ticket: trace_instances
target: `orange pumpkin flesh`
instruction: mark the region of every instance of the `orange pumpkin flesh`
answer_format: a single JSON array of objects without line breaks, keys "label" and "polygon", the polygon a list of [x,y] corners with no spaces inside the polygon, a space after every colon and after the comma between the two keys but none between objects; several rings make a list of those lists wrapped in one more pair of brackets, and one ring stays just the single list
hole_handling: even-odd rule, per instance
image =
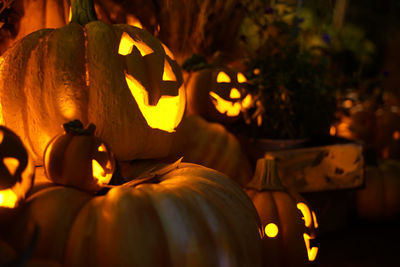
[{"label": "orange pumpkin flesh", "polygon": [[[130,160],[140,158],[154,158],[166,156],[172,141],[174,126],[178,125],[183,115],[185,103],[184,90],[182,86],[182,76],[178,65],[167,48],[153,36],[144,30],[128,25],[109,25],[96,20],[91,1],[72,1],[72,21],[69,25],[56,29],[44,29],[33,33],[19,41],[0,58],[0,101],[1,107],[0,122],[13,129],[22,139],[31,153],[37,165],[41,165],[44,150],[48,142],[55,136],[61,134],[62,130],[59,126],[68,121],[78,119],[85,125],[92,121],[97,127],[99,137],[108,144],[119,160]],[[157,111],[159,102],[174,111],[174,116],[167,112],[159,111],[154,113],[173,117],[165,131],[163,123],[160,127],[140,110],[141,105]],[[122,35],[127,35],[136,42],[132,46],[132,53],[125,55],[118,53]],[[138,104],[133,92],[139,91],[142,104]],[[179,99],[171,105],[166,104],[167,100],[175,97]],[[140,52],[144,46],[151,52],[147,54]],[[165,123],[162,117],[157,120]],[[128,84],[130,80],[135,86]]]},{"label": "orange pumpkin flesh", "polygon": [[34,255],[35,258],[57,261],[65,266],[260,266],[261,250],[258,227],[258,218],[255,210],[247,196],[236,184],[216,171],[192,164],[177,164],[165,171],[155,172],[144,177],[122,185],[113,187],[103,195],[94,196],[86,192],[67,187],[49,185],[45,188],[37,191],[29,198],[21,213],[21,217],[7,235],[8,241],[17,249],[23,247],[36,224],[39,228],[39,234]]}]

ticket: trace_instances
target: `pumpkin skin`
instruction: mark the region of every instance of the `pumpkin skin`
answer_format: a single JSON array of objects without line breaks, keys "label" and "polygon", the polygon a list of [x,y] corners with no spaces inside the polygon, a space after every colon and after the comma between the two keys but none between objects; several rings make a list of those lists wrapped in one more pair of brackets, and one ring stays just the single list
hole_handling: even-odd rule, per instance
[{"label": "pumpkin skin", "polygon": [[243,151],[239,142],[233,134],[227,131],[225,127],[218,123],[208,122],[201,117],[196,115],[186,115],[177,129],[172,145],[170,155],[177,157],[183,157],[183,161],[198,164],[220,171],[243,186],[249,182],[253,174],[253,170],[247,157]]},{"label": "pumpkin skin", "polygon": [[[248,107],[251,103],[251,95],[246,92],[247,80],[242,73],[223,67],[218,68],[208,68],[190,74],[186,85],[187,101],[187,114],[197,114],[209,121],[224,123],[231,123],[239,118],[242,109]],[[225,103],[220,105],[217,108],[217,103]]]},{"label": "pumpkin skin", "polygon": [[[44,149],[51,138],[62,133],[61,124],[74,119],[79,119],[85,126],[90,122],[95,124],[97,128],[96,135],[108,144],[118,160],[130,160],[140,158],[154,158],[166,156],[171,143],[174,129],[179,123],[183,115],[185,103],[185,98],[180,69],[169,50],[161,42],[146,31],[129,25],[109,25],[95,19],[92,1],[72,1],[72,20],[69,25],[56,29],[44,29],[33,33],[19,41],[0,58],[0,101],[2,108],[0,122],[13,129],[22,139],[31,153],[37,165],[41,165]],[[141,109],[144,105],[149,113],[169,115],[163,121],[169,119],[168,131],[164,130],[164,126],[150,126],[149,121]],[[121,54],[119,47],[123,36],[132,41],[125,53]],[[175,101],[171,106],[165,107],[168,99]],[[138,99],[133,96],[133,92],[141,94]],[[88,5],[83,8],[77,4]]]},{"label": "pumpkin skin", "polygon": [[24,246],[27,237],[32,231],[34,225],[40,227],[34,257],[39,259],[54,260],[66,266],[260,266],[261,252],[257,214],[251,202],[241,188],[216,171],[197,165],[184,163],[164,171],[157,171],[141,181],[148,181],[144,183],[133,180],[132,183],[113,187],[103,195],[94,195],[73,188],[46,184],[30,196],[21,212],[21,216],[8,235],[7,241],[17,249]]},{"label": "pumpkin skin", "polygon": [[[309,207],[307,203],[298,193],[283,187],[278,176],[276,164],[275,160],[270,158],[264,158],[258,160],[254,177],[245,188],[246,193],[248,194],[257,210],[261,221],[263,232],[262,240],[263,246],[263,266],[307,266],[310,261],[314,261],[319,249],[309,241],[316,238],[316,229],[318,225],[315,214]],[[270,231],[273,226],[278,232]]]},{"label": "pumpkin skin", "polygon": [[33,162],[19,137],[12,131],[4,126],[0,126],[0,215],[7,210],[17,207],[27,194],[33,185],[35,170]]},{"label": "pumpkin skin", "polygon": [[45,151],[44,158],[44,166],[47,177],[58,184],[73,186],[80,189],[94,192],[99,190],[105,185],[109,183],[115,169],[115,161],[113,155],[106,144],[94,135],[95,126],[91,123],[85,130],[80,121],[73,121],[63,125],[66,133],[55,138],[50,142]]},{"label": "pumpkin skin", "polygon": [[383,159],[378,162],[378,165],[367,165],[365,168],[365,186],[356,192],[356,211],[359,219],[373,221],[386,221],[400,218],[400,164],[397,160]]}]

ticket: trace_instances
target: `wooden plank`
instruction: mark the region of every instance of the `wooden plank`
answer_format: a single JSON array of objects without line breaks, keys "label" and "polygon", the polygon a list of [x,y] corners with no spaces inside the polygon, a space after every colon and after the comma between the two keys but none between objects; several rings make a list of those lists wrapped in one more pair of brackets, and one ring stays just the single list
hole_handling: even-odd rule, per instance
[{"label": "wooden plank", "polygon": [[266,152],[265,156],[270,155],[275,156],[277,163],[280,177],[284,185],[300,192],[317,192],[321,191],[345,189],[356,188],[362,186],[364,181],[364,161],[362,153],[362,145],[355,143],[347,143],[345,144],[336,144],[316,147],[293,149],[273,151]]}]

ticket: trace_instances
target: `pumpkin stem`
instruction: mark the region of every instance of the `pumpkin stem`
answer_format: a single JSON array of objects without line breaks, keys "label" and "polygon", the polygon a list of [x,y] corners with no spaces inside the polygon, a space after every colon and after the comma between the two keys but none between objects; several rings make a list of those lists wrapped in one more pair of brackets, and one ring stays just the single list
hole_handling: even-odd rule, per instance
[{"label": "pumpkin stem", "polygon": [[71,0],[71,13],[72,11],[71,23],[77,23],[83,26],[92,21],[96,21],[97,20],[97,16],[95,10],[93,2],[93,0]]},{"label": "pumpkin stem", "polygon": [[281,190],[286,190],[282,183],[279,177],[278,172],[276,161],[274,157],[268,155],[264,158],[262,158],[257,161],[255,173],[252,180],[248,183],[246,187],[254,189],[258,191]]},{"label": "pumpkin stem", "polygon": [[63,124],[63,127],[66,133],[69,133],[75,135],[94,135],[94,134],[96,127],[93,123],[90,123],[85,130],[82,123],[80,120],[74,120]]}]

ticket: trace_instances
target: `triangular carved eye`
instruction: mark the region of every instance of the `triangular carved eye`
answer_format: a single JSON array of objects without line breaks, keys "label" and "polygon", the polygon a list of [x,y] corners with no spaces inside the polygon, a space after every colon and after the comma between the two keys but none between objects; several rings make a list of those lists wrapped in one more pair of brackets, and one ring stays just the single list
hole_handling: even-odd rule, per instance
[{"label": "triangular carved eye", "polygon": [[20,163],[18,159],[16,158],[9,157],[5,157],[4,159],[3,157],[3,163],[7,168],[10,174],[13,176],[15,175],[16,171],[18,168]]},{"label": "triangular carved eye", "polygon": [[145,56],[154,52],[154,50],[148,46],[148,45],[143,42],[134,40],[130,35],[125,32],[123,32],[120,42],[119,47],[118,53],[121,55],[127,55],[131,53],[134,45],[139,51],[142,56]]},{"label": "triangular carved eye", "polygon": [[228,74],[222,71],[218,73],[217,78],[217,83],[230,83],[231,81],[231,79]]},{"label": "triangular carved eye", "polygon": [[243,83],[247,82],[247,79],[242,73],[238,72],[237,75],[237,80],[239,83]]},{"label": "triangular carved eye", "polygon": [[163,81],[177,81],[176,77],[174,73],[170,64],[166,58],[164,62]]}]

